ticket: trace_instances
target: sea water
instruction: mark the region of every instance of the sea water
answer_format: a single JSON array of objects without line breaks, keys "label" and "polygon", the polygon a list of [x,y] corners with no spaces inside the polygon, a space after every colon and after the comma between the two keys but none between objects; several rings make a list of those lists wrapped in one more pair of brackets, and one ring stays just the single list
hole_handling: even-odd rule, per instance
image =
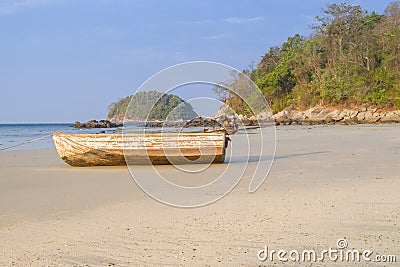
[{"label": "sea water", "polygon": [[[121,129],[113,128],[73,128],[73,123],[56,123],[50,124],[43,123],[39,124],[0,124],[0,151],[34,149],[47,149],[55,147],[52,140],[51,134],[55,132],[88,134],[97,133],[121,133]],[[203,130],[203,127],[188,128],[184,129],[178,128],[161,128],[157,127],[153,128],[144,128],[137,124],[129,124],[123,126],[125,133],[143,133],[144,131],[147,133],[170,132],[199,132]],[[35,141],[31,143],[24,143],[41,138],[43,137],[43,139]]]},{"label": "sea water", "polygon": [[92,129],[82,129],[72,128],[73,124],[64,123],[60,124],[0,124],[0,150],[23,143],[29,141],[43,137],[49,136],[45,138],[31,143],[25,144],[18,146],[5,150],[38,149],[45,149],[54,147],[52,139],[50,135],[55,132],[74,133],[99,133],[103,131],[108,132],[115,131],[115,128],[110,128],[104,129],[100,128]]}]

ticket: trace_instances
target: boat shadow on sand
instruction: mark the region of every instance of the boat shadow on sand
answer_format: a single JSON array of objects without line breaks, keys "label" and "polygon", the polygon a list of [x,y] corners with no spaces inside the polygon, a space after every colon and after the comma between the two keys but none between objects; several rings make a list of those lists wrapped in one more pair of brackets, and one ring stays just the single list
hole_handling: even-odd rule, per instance
[{"label": "boat shadow on sand", "polygon": [[240,163],[247,162],[251,163],[258,162],[263,162],[267,161],[284,159],[296,157],[308,156],[312,155],[325,154],[331,152],[329,151],[314,151],[316,152],[299,153],[295,153],[283,155],[276,155],[275,157],[271,156],[264,155],[258,156],[237,156],[231,157],[227,156],[226,159],[226,163]]}]

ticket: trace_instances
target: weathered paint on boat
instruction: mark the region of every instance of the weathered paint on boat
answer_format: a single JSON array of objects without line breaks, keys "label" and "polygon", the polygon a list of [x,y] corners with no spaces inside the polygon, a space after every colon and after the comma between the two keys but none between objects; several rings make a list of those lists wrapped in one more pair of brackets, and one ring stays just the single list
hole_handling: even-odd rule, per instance
[{"label": "weathered paint on boat", "polygon": [[223,163],[225,159],[225,152],[228,142],[228,138],[225,132],[219,131],[217,132],[192,133],[134,134],[76,134],[54,133],[53,138],[54,144],[58,154],[66,163],[72,166],[82,167],[89,166],[117,166],[129,164],[152,164],[156,165],[161,164],[182,164],[205,163]]}]

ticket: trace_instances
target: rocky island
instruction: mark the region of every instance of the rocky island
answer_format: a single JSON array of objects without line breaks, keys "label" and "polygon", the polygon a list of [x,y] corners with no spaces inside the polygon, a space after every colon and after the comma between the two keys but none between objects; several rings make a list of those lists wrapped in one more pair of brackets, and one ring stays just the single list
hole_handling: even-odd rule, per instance
[{"label": "rocky island", "polygon": [[156,91],[142,91],[118,100],[118,101],[110,105],[108,112],[107,120],[116,123],[121,123],[125,122],[132,123],[137,123],[151,121],[175,121],[184,120],[182,121],[190,120],[198,116],[191,105],[183,100],[179,96],[172,94],[167,94]]}]

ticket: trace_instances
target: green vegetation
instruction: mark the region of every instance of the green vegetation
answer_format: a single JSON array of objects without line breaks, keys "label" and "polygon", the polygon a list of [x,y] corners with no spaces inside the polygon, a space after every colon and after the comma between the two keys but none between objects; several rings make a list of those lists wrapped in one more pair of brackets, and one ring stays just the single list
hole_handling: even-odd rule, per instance
[{"label": "green vegetation", "polygon": [[[279,47],[271,47],[256,67],[245,71],[262,91],[274,112],[279,111],[289,106],[293,106],[298,109],[305,109],[317,105],[351,107],[366,104],[388,109],[400,109],[400,2],[393,2],[387,6],[383,15],[363,10],[359,5],[339,4],[333,4],[324,9],[321,16],[317,16],[315,25],[311,26],[313,30],[312,36],[308,38],[297,35],[290,37]],[[233,95],[228,98],[232,104],[238,102]],[[239,110],[239,106],[231,108]]]},{"label": "green vegetation", "polygon": [[126,119],[134,121],[159,120],[167,120],[171,121],[180,119],[187,120],[192,119],[197,116],[190,104],[185,102],[177,96],[172,94],[166,94],[155,91],[143,91],[145,92],[140,92],[122,99],[110,105],[108,113],[108,119],[113,120],[122,120],[126,113]]}]

